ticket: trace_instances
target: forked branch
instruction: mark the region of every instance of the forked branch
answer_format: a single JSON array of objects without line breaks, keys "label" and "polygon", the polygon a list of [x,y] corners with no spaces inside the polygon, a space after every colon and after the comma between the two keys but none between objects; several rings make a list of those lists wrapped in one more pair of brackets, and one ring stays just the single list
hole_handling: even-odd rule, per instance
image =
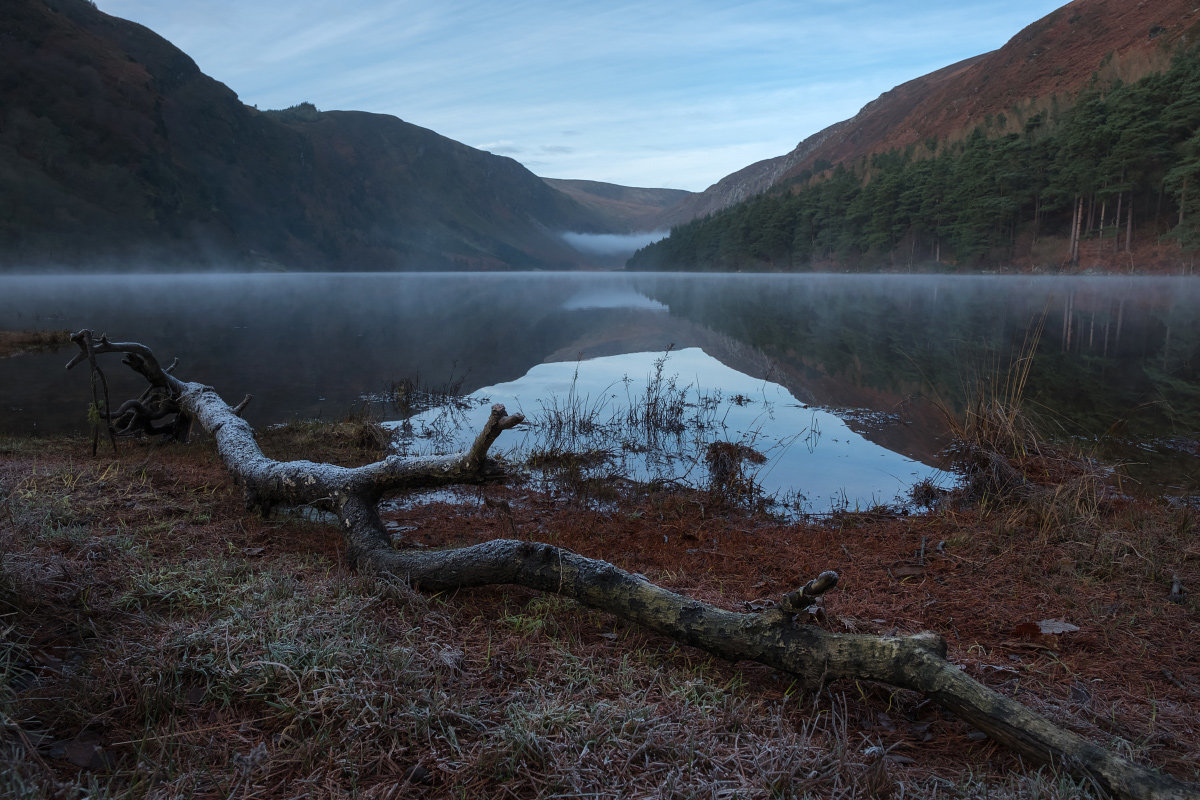
[{"label": "forked branch", "polygon": [[797,676],[810,685],[829,679],[873,680],[919,692],[1021,755],[1087,777],[1112,795],[1150,800],[1200,800],[1198,788],[1136,764],[1059,727],[1019,703],[975,681],[946,659],[946,642],[933,632],[903,637],[835,634],[813,625],[798,624],[794,616],[836,585],[837,573],[825,572],[782,598],[779,608],[753,613],[734,613],[679,595],[606,562],[591,559],[549,544],[498,539],[468,547],[439,551],[395,549],[376,509],[383,494],[412,486],[475,481],[483,478],[488,450],[502,432],[523,421],[497,404],[471,448],[457,455],[403,459],[395,456],[356,469],[306,461],[279,462],[262,455],[250,426],[209,387],[180,380],[160,368],[152,353],[141,344],[93,340],[90,330],[74,335],[82,351],[67,367],[100,354],[121,352],[127,364],[168,393],[181,412],[194,418],[215,440],[223,462],[245,489],[249,504],[268,509],[274,505],[318,505],[336,512],[353,559],[432,591],[497,584],[513,584],[570,597],[731,661],[751,659]]}]

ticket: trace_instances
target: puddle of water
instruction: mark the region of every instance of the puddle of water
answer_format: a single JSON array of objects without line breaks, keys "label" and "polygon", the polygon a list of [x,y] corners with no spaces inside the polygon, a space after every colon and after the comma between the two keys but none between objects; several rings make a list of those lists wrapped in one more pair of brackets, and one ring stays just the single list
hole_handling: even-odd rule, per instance
[{"label": "puddle of water", "polygon": [[548,461],[567,452],[586,456],[577,462],[588,477],[681,483],[696,488],[706,488],[714,478],[706,455],[714,442],[733,442],[763,455],[762,463],[741,462],[741,469],[764,493],[797,513],[821,513],[836,509],[861,509],[903,501],[914,484],[927,480],[943,485],[951,480],[944,472],[886,449],[857,434],[835,413],[801,403],[781,385],[748,376],[722,364],[697,347],[666,353],[640,353],[537,365],[517,380],[485,387],[468,396],[468,402],[424,411],[405,420],[385,423],[404,432],[400,449],[407,454],[454,451],[465,447],[486,419],[492,402],[526,415],[526,425],[501,436],[495,451],[518,463],[537,455]]}]

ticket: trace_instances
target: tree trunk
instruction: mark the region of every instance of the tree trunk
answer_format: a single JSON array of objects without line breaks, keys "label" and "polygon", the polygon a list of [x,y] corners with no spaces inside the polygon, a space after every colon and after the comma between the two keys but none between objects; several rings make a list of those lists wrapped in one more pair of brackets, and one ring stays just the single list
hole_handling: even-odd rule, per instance
[{"label": "tree trunk", "polygon": [[1033,219],[1033,242],[1036,243],[1040,235],[1041,209],[1041,198],[1039,193],[1035,198],[1035,205]]},{"label": "tree trunk", "polygon": [[1072,229],[1070,244],[1070,264],[1078,264],[1079,256],[1079,248],[1081,229],[1083,200],[1082,196],[1077,196],[1075,206],[1072,224]]},{"label": "tree trunk", "polygon": [[1122,206],[1124,197],[1124,191],[1118,193],[1118,197],[1116,211],[1114,219],[1114,254],[1120,250]]},{"label": "tree trunk", "polygon": [[1133,217],[1133,196],[1131,191],[1131,195],[1128,208],[1127,225],[1125,243],[1125,252],[1131,252],[1132,231]]},{"label": "tree trunk", "polygon": [[1185,218],[1185,210],[1188,185],[1188,176],[1184,175],[1180,192],[1179,210],[1178,225],[1182,225]]},{"label": "tree trunk", "polygon": [[396,550],[378,514],[377,501],[387,492],[407,487],[479,480],[485,474],[487,451],[501,432],[523,421],[497,404],[469,451],[451,456],[403,459],[395,456],[356,469],[306,461],[279,462],[266,457],[257,446],[251,427],[209,387],[180,380],[161,368],[149,349],[138,343],[113,343],[84,329],[71,338],[82,348],[67,368],[105,353],[125,353],[125,363],[147,378],[153,389],[167,392],[178,413],[194,419],[214,438],[223,462],[245,490],[248,506],[312,504],[336,512],[352,560],[405,579],[415,586],[433,591],[498,584],[513,584],[570,597],[731,661],[750,659],[790,673],[812,686],[835,679],[873,680],[919,692],[1019,754],[1088,777],[1113,795],[1158,800],[1200,799],[1197,788],[1128,761],[1056,725],[1017,702],[980,684],[946,659],[945,641],[933,632],[901,637],[837,634],[796,621],[795,615],[837,583],[836,573],[827,572],[783,597],[778,608],[752,613],[731,612],[676,594],[615,566],[548,544],[500,539],[448,551]]}]

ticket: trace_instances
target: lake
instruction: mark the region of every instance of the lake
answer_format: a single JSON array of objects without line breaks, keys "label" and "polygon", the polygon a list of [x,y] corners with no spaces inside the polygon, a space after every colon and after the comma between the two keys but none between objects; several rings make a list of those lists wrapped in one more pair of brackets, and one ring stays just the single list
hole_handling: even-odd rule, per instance
[{"label": "lake", "polygon": [[[590,434],[572,443],[611,457],[599,468],[644,479],[706,481],[703,449],[715,441],[745,442],[767,459],[755,472],[767,493],[790,497],[807,510],[890,502],[918,480],[942,476],[946,408],[953,414],[980,379],[997,376],[1022,349],[1035,353],[1026,399],[1057,434],[1124,463],[1135,480],[1166,494],[1195,494],[1198,482],[1197,432],[1200,428],[1200,282],[1189,278],[847,275],[707,275],[598,273],[415,274],[83,275],[0,278],[0,329],[94,329],[149,345],[164,361],[179,357],[179,376],[213,385],[229,402],[254,394],[246,416],[257,427],[295,418],[340,418],[365,406],[397,421],[408,415],[412,450],[454,446],[453,428],[473,425],[489,400],[544,420],[501,439],[502,449],[558,447],[548,416],[586,412]],[[0,433],[53,433],[86,429],[87,373],[63,371],[68,350],[0,359]],[[649,443],[631,441],[628,408],[646,399],[657,368],[659,391],[671,386],[685,429]],[[414,387],[448,388],[473,397],[453,415],[412,403]],[[115,403],[141,390],[114,358],[107,365]]]}]

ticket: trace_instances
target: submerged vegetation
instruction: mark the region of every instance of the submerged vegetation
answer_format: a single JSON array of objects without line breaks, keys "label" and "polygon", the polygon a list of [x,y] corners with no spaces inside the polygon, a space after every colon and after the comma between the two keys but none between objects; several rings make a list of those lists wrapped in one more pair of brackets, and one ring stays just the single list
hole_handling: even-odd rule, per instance
[{"label": "submerged vegetation", "polygon": [[1154,242],[1167,235],[1189,252],[1200,248],[1200,81],[1200,48],[1180,51],[1168,70],[1131,83],[1094,83],[1070,103],[1033,110],[1014,109],[989,120],[960,142],[930,140],[924,146],[877,154],[850,164],[819,163],[788,185],[724,211],[673,228],[670,237],[640,250],[629,261],[630,268],[728,271],[741,269],[804,270],[833,267],[865,270],[933,266],[938,269],[985,268],[1018,263],[1039,266],[1079,263],[1084,254],[1129,267],[1132,239]]},{"label": "submerged vegetation", "polygon": [[[544,365],[527,381],[528,394],[510,384],[493,387],[505,405],[515,400],[526,417],[517,434],[509,438],[503,456],[549,492],[560,493],[574,502],[604,502],[633,487],[657,489],[672,487],[707,490],[713,503],[800,513],[825,511],[821,496],[803,497],[775,478],[759,480],[774,469],[792,477],[799,471],[815,472],[822,458],[834,458],[833,449],[850,447],[850,437],[864,450],[876,447],[850,431],[826,444],[831,453],[812,455],[822,436],[818,416],[831,418],[825,410],[807,409],[779,386],[731,371],[696,348],[674,354],[670,348],[660,354],[641,353],[633,362],[645,363],[645,376],[613,378],[612,361],[602,367],[564,362]],[[467,445],[462,435],[476,426],[483,409],[497,400],[489,388],[465,396],[444,394],[435,405],[414,407],[408,417],[385,424],[395,432],[395,449],[403,455],[451,452]],[[877,491],[868,476],[852,486],[837,485],[840,507],[851,506]],[[718,366],[741,381],[740,390],[713,389],[715,374],[700,372]],[[904,485],[887,472],[883,478],[889,502]],[[567,388],[560,392],[546,391],[547,386],[561,384]],[[681,378],[688,370],[696,370],[690,382]],[[793,458],[804,450],[812,459]],[[899,463],[903,457],[887,453]]]}]

